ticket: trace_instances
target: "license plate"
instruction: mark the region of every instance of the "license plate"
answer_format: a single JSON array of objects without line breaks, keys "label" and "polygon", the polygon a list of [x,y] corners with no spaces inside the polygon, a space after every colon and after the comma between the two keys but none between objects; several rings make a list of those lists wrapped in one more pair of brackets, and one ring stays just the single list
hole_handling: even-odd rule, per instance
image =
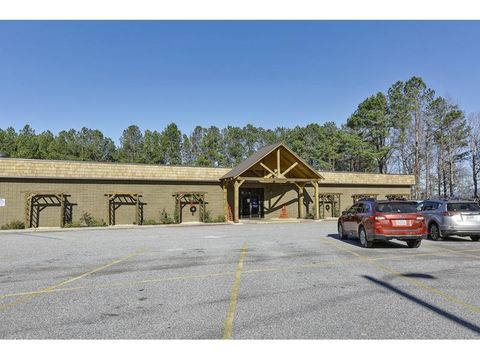
[{"label": "license plate", "polygon": [[401,220],[395,220],[395,225],[399,226],[403,226],[407,225],[407,221],[403,219]]}]

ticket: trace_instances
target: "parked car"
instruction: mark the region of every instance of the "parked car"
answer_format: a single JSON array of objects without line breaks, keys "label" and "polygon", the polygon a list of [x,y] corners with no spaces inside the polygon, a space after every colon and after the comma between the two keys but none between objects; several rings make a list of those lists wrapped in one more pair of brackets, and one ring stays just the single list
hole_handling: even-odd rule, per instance
[{"label": "parked car", "polygon": [[345,239],[349,235],[359,238],[360,242],[363,247],[372,247],[374,242],[381,240],[388,240],[395,239],[405,241],[410,248],[418,248],[422,240],[427,237],[427,227],[423,216],[417,213],[416,203],[411,201],[391,201],[365,200],[356,203],[346,211],[343,212],[338,222],[338,231],[340,238]]},{"label": "parked car", "polygon": [[480,237],[480,208],[479,204],[473,201],[445,200],[424,200],[421,205],[419,213],[424,216],[427,224],[429,238],[433,240],[439,240],[443,237],[452,235],[465,236],[469,236],[474,241],[479,241]]}]

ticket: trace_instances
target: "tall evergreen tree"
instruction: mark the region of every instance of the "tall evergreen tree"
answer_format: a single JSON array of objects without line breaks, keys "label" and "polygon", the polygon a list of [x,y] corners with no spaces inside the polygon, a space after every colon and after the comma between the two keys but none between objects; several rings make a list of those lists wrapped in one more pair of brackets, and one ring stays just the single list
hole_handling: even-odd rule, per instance
[{"label": "tall evergreen tree", "polygon": [[9,126],[6,130],[0,129],[0,152],[3,156],[10,157],[14,157],[16,153],[16,146],[17,134],[14,128]]},{"label": "tall evergreen tree", "polygon": [[120,139],[119,159],[121,162],[140,163],[145,162],[144,153],[144,138],[142,133],[139,127],[135,125],[131,125],[126,129],[124,130],[122,135]]},{"label": "tall evergreen tree", "polygon": [[169,165],[177,165],[181,164],[182,160],[181,146],[182,140],[182,135],[180,131],[175,123],[170,123],[164,130],[161,134],[161,146],[163,154],[165,159],[165,163]]},{"label": "tall evergreen tree", "polygon": [[35,131],[27,124],[20,130],[18,136],[16,140],[16,151],[15,156],[19,158],[24,158],[33,159],[37,158],[38,145],[35,133]]},{"label": "tall evergreen tree", "polygon": [[369,156],[375,159],[377,163],[379,173],[383,173],[387,172],[387,163],[391,153],[392,147],[387,142],[392,129],[392,124],[387,114],[387,101],[386,96],[380,92],[363,101],[358,107],[351,117],[347,121],[346,127],[362,139],[368,144],[368,149],[364,150],[372,152]]}]

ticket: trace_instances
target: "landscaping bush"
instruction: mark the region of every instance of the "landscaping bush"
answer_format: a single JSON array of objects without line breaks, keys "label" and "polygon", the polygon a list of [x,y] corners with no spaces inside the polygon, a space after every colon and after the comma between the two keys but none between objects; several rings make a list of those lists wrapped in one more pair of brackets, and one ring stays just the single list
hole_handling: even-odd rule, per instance
[{"label": "landscaping bush", "polygon": [[226,222],[225,216],[223,216],[221,215],[214,218],[212,218],[210,213],[208,210],[205,212],[204,221],[206,223],[219,223]]},{"label": "landscaping bush", "polygon": [[67,223],[63,226],[66,228],[73,228],[82,227],[82,224],[78,221],[73,221],[69,223]]},{"label": "landscaping bush", "polygon": [[13,221],[0,227],[1,230],[20,229],[25,229],[25,226],[23,222],[19,221]]},{"label": "landscaping bush", "polygon": [[164,208],[161,212],[160,217],[160,223],[163,224],[172,224],[176,222],[175,219],[174,219],[171,217],[170,216]]},{"label": "landscaping bush", "polygon": [[147,219],[149,220],[145,220],[143,223],[143,225],[158,225],[159,223],[152,219]]},{"label": "landscaping bush", "polygon": [[81,215],[80,221],[84,223],[87,227],[95,227],[106,226],[106,223],[102,220],[104,219],[95,219],[91,214],[87,212],[83,212],[82,217]]}]

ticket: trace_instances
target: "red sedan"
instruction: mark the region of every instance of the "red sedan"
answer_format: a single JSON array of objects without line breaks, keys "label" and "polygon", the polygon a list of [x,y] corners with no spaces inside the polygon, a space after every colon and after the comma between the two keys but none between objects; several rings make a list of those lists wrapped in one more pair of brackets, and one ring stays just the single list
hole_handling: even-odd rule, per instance
[{"label": "red sedan", "polygon": [[340,238],[345,239],[350,235],[359,238],[363,247],[372,247],[375,241],[396,239],[406,241],[408,247],[417,248],[421,245],[421,240],[427,237],[427,229],[424,217],[416,212],[416,203],[405,201],[390,201],[364,200],[356,203],[349,209],[343,212],[338,221],[338,231]]}]

